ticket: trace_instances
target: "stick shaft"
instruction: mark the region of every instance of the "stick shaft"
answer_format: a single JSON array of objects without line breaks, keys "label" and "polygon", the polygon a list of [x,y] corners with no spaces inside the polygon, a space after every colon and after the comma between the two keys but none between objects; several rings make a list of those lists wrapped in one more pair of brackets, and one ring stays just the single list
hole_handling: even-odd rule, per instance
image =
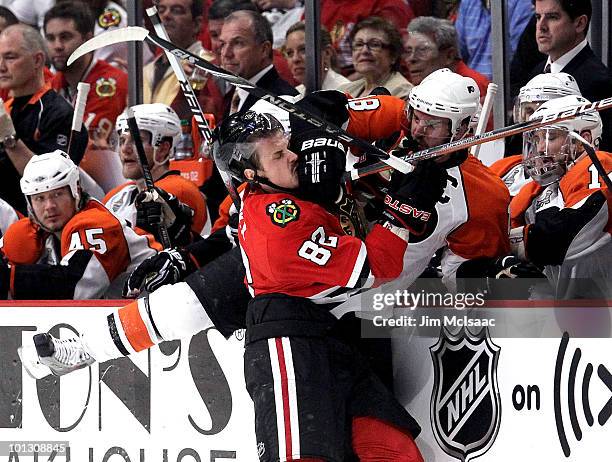
[{"label": "stick shaft", "polygon": [[68,144],[67,153],[70,157],[76,139],[81,130],[83,122],[87,99],[90,88],[90,84],[83,82],[79,82],[77,85],[77,92],[72,122],[70,138]]},{"label": "stick shaft", "polygon": [[[145,187],[147,191],[154,191],[154,184],[148,162],[134,113],[131,107],[129,105],[126,109],[127,117],[127,122],[131,137],[135,146],[143,175]],[[164,248],[170,248],[171,244],[167,229],[162,222],[157,225],[161,242],[161,243]]]},{"label": "stick shaft", "polygon": [[[480,135],[485,132],[486,127],[492,110],[493,104],[493,99],[496,94],[498,89],[497,85],[493,83],[489,83],[487,88],[487,92],[484,100],[483,105],[477,127],[474,135]],[[471,148],[471,154],[478,158],[479,152],[482,144],[478,144]]]}]

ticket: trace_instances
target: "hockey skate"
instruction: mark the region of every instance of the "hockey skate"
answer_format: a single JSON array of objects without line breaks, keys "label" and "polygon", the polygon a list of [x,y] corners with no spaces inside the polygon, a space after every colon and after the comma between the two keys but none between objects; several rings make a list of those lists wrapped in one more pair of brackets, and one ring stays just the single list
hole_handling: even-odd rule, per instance
[{"label": "hockey skate", "polygon": [[33,345],[26,345],[18,349],[18,353],[25,368],[29,375],[36,379],[42,378],[50,374],[61,376],[73,371],[89,366],[96,360],[85,351],[80,338],[57,339],[47,333],[41,334],[36,334],[33,338]]}]

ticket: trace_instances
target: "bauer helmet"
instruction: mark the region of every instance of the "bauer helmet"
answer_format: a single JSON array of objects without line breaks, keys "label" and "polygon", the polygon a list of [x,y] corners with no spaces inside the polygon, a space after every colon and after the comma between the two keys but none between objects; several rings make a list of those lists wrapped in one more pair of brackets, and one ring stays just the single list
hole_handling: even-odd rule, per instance
[{"label": "bauer helmet", "polygon": [[213,154],[215,162],[218,168],[241,182],[246,181],[244,171],[249,168],[257,172],[257,166],[254,158],[255,150],[254,142],[257,138],[264,137],[275,132],[284,133],[283,125],[271,114],[247,111],[237,113],[225,118],[221,124],[215,130],[213,136]]}]

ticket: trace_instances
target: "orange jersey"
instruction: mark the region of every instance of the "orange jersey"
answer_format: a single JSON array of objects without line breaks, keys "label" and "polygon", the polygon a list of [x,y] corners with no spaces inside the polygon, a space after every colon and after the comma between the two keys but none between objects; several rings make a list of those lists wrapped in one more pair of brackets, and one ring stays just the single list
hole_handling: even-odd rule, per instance
[{"label": "orange jersey", "polygon": [[[148,234],[132,229],[123,221],[114,216],[98,201],[90,199],[83,208],[72,217],[62,230],[59,245],[59,254],[53,242],[58,238],[43,231],[28,218],[23,218],[10,227],[4,237],[2,251],[12,264],[11,281],[11,291],[13,298],[54,298],[45,291],[52,293],[70,293],[70,298],[81,299],[98,298],[111,291],[113,296],[118,296],[123,282],[118,280],[123,273],[128,274],[145,259],[161,250],[161,246]],[[47,286],[44,276],[54,265],[59,272],[70,274],[63,282],[66,286],[65,290]],[[38,272],[42,273],[39,278],[33,278]]]},{"label": "orange jersey", "polygon": [[[195,234],[202,234],[209,229],[208,222],[208,216],[206,204],[204,197],[197,187],[190,181],[185,179],[176,171],[168,171],[160,178],[154,182],[154,185],[175,196],[183,203],[187,205],[195,212],[192,220],[191,229]],[[117,216],[124,219],[133,225],[136,223],[136,209],[134,203],[137,195],[139,191],[136,183],[132,181],[119,186],[108,192],[104,198],[103,201],[107,208]]]},{"label": "orange jersey", "polygon": [[[95,60],[81,80],[91,85],[87,99],[84,117],[83,121],[89,129],[100,128],[106,133],[112,132],[116,119],[126,107],[128,91],[128,77],[126,73],[103,60]],[[76,92],[71,92],[68,88],[68,84],[62,72],[57,72],[52,81],[52,87],[73,105]]]},{"label": "orange jersey", "polygon": [[491,171],[500,177],[509,190],[511,197],[515,197],[524,185],[532,181],[530,177],[528,176],[522,163],[522,157],[520,154],[506,157],[498,160],[489,167]]},{"label": "orange jersey", "polygon": [[[511,215],[516,254],[545,267],[545,273],[551,284],[556,298],[584,297],[585,293],[577,292],[579,284],[570,282],[577,278],[593,280],[609,281],[612,275],[609,263],[612,259],[612,203],[609,190],[605,187],[589,157],[585,156],[569,169],[559,182],[543,187],[534,182],[525,185],[511,203]],[[612,171],[612,157],[610,153],[600,151],[596,154],[609,176]],[[605,296],[612,296],[612,289],[607,292]]]}]

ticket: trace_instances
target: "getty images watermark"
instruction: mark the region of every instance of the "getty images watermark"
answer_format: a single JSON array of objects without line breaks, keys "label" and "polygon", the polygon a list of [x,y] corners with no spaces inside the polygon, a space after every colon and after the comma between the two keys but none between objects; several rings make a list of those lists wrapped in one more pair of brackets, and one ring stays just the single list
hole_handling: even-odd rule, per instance
[{"label": "getty images watermark", "polygon": [[391,335],[398,335],[397,328],[409,329],[420,336],[428,336],[437,337],[442,327],[454,330],[464,327],[474,328],[495,327],[498,321],[494,314],[484,309],[487,302],[485,292],[449,292],[443,287],[417,283],[409,289],[385,286],[364,295],[361,300],[362,318],[366,320],[362,325],[362,334],[366,337],[385,337]]}]

